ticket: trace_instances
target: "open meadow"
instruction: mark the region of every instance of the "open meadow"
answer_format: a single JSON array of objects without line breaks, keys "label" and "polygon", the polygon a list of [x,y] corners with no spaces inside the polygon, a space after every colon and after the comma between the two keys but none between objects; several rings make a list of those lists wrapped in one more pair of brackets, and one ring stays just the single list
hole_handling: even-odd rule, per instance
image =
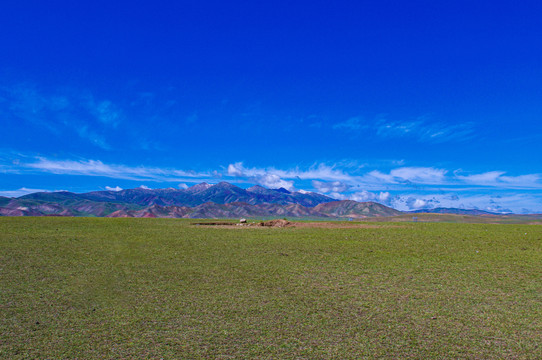
[{"label": "open meadow", "polygon": [[341,228],[290,227],[286,228],[193,226],[189,220],[31,217],[0,218],[0,359],[37,358],[140,358],[221,359],[238,358],[275,359],[357,359],[361,358],[472,359],[542,359],[542,225],[457,224],[443,223],[372,223],[368,226]]}]

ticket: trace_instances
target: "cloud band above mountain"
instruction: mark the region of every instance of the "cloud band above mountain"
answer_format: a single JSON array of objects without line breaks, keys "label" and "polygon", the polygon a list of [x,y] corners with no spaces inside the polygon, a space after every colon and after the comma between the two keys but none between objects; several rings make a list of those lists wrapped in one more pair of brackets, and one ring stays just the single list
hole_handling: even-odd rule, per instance
[{"label": "cloud band above mountain", "polygon": [[[404,166],[392,168],[387,171],[359,167],[353,168],[339,164],[332,165],[321,163],[304,168],[297,167],[288,169],[246,167],[242,162],[232,163],[222,169],[203,171],[186,170],[182,169],[108,164],[98,160],[62,160],[39,157],[22,156],[16,159],[5,159],[0,165],[0,169],[7,174],[37,174],[44,173],[60,175],[100,177],[119,180],[157,183],[152,187],[160,187],[159,184],[174,183],[174,187],[201,182],[215,183],[222,180],[240,184],[259,184],[268,188],[284,188],[288,190],[313,191],[326,194],[337,199],[351,199],[359,201],[375,201],[404,210],[438,206],[472,206],[497,209],[514,207],[513,200],[521,198],[526,204],[515,211],[534,211],[540,208],[532,198],[538,199],[542,190],[542,174],[525,174],[512,176],[503,171],[493,171],[476,174],[470,174],[464,171],[429,167],[410,167]],[[0,195],[8,196],[21,193],[28,193],[24,187],[17,190],[0,191]],[[525,194],[506,195],[508,200],[503,200],[503,194],[515,189],[523,190]],[[118,190],[122,187],[117,185],[106,189]]]}]

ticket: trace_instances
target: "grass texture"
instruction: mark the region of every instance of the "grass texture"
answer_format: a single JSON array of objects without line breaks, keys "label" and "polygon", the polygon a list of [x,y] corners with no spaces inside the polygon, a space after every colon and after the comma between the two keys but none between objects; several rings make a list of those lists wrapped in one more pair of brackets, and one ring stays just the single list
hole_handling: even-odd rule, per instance
[{"label": "grass texture", "polygon": [[190,225],[190,221],[170,219],[40,218],[0,218],[0,358],[18,359],[35,358],[63,359],[70,358],[287,359],[542,359],[542,227],[534,225],[449,224],[441,223],[386,224],[371,228],[216,228]]}]

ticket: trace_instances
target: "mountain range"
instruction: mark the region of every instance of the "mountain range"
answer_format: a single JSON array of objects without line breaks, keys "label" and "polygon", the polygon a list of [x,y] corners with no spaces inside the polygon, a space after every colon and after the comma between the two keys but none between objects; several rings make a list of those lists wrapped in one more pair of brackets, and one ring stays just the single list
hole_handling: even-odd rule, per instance
[{"label": "mountain range", "polygon": [[256,218],[282,217],[313,218],[355,218],[388,217],[411,213],[432,213],[483,216],[492,216],[499,215],[485,211],[449,208],[422,209],[405,213],[375,202],[358,202],[350,200],[340,201],[318,193],[301,191],[292,192],[285,189],[268,189],[258,185],[244,189],[226,182],[221,182],[214,185],[203,183],[184,189],[167,188],[159,189],[136,188],[117,191],[97,191],[79,194],[65,191],[55,192],[38,192],[16,198],[0,197],[0,216],[86,216],[109,217],[159,217],[182,218],[237,218],[241,217]]},{"label": "mountain range", "polygon": [[0,198],[0,215],[9,216],[72,216],[147,217],[202,218],[275,217],[333,218],[359,218],[379,216],[392,216],[401,214],[401,212],[377,203],[369,202],[362,203],[349,200],[338,201],[325,195],[312,192],[291,192],[283,188],[277,189],[267,189],[257,185],[246,190],[223,181],[215,185],[203,183],[184,189],[150,189],[140,188],[117,191],[98,191],[79,194],[68,192],[39,192],[15,198]]},{"label": "mountain range", "polygon": [[423,213],[444,214],[448,214],[469,215],[477,216],[484,215],[503,215],[503,214],[491,212],[486,211],[477,209],[468,209],[446,208],[434,208],[430,209],[422,209],[418,210],[410,211],[410,213]]}]

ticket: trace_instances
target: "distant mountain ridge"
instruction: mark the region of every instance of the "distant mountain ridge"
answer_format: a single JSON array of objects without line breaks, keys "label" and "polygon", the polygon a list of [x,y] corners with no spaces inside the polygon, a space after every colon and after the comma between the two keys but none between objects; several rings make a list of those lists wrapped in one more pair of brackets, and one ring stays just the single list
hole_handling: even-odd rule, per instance
[{"label": "distant mountain ridge", "polygon": [[470,210],[449,208],[424,209],[407,212],[402,212],[378,203],[347,200],[340,201],[318,193],[300,191],[291,192],[283,188],[277,189],[268,189],[258,185],[244,189],[226,182],[221,182],[214,185],[202,183],[183,189],[153,189],[139,188],[116,191],[97,191],[79,194],[70,192],[41,192],[30,194],[16,198],[0,197],[0,216],[55,216],[144,217],[202,218],[275,217],[332,218],[352,218],[391,217],[403,214],[431,213],[483,216],[496,216],[500,214],[474,209]]},{"label": "distant mountain ridge", "polygon": [[341,201],[337,201],[322,203],[314,207],[314,210],[332,217],[349,217],[353,218],[374,217],[384,217],[395,216],[403,214],[402,212],[375,202],[358,202],[351,200],[345,200]]},{"label": "distant mountain ridge", "polygon": [[504,215],[500,213],[496,213],[477,209],[470,209],[448,208],[434,208],[430,209],[422,209],[411,211],[409,213],[423,213],[444,214],[448,214],[469,215],[479,216],[482,215]]},{"label": "distant mountain ridge", "polygon": [[392,216],[401,212],[380,204],[372,203],[360,203],[348,200],[339,201],[321,194],[309,192],[291,192],[283,188],[277,189],[268,189],[258,185],[243,189],[226,182],[221,182],[215,185],[203,183],[184,189],[150,189],[140,188],[117,191],[98,191],[79,194],[68,192],[42,192],[30,194],[16,198],[0,198],[0,215],[9,216],[89,216],[134,217],[221,218],[254,217],[355,218],[378,216]]},{"label": "distant mountain ridge", "polygon": [[285,205],[271,204],[261,204],[253,205],[245,203],[238,203],[218,204],[210,202],[191,208],[187,207],[169,206],[164,207],[156,205],[140,210],[134,210],[128,211],[120,210],[107,215],[107,217],[154,217],[177,218],[238,218],[242,217],[253,218],[283,217],[324,218],[330,218],[329,216],[298,204]]},{"label": "distant mountain ridge", "polygon": [[[186,189],[146,189],[140,188],[117,191],[98,191],[80,194],[73,194],[78,198],[95,201],[133,204],[146,207],[154,205],[167,206],[183,206],[194,207],[209,202],[220,204],[226,204],[236,202],[242,202],[253,205],[267,203],[284,205],[295,204],[312,207],[324,202],[328,202],[336,200],[326,196],[314,193],[290,192],[284,189],[274,190],[264,188],[260,186],[254,186],[246,190],[226,182],[221,182],[215,185],[204,183],[195,185]],[[26,199],[42,199],[52,193],[36,193],[20,197]]]}]

